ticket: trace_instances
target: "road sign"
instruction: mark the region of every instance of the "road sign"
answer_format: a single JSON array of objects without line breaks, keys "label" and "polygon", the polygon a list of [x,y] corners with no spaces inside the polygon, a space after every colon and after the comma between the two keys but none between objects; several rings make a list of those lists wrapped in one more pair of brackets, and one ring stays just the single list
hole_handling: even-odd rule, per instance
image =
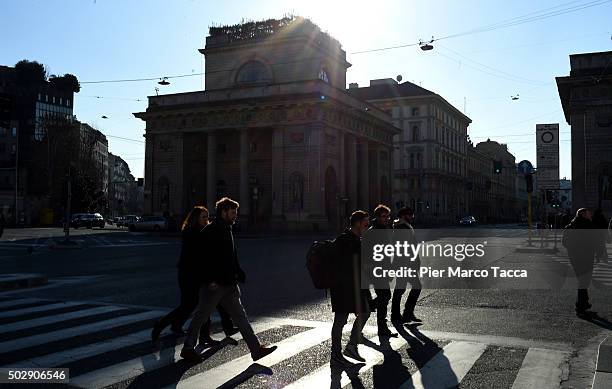
[{"label": "road sign", "polygon": [[537,189],[559,189],[559,126],[557,122],[553,124],[536,124],[536,143],[537,165]]}]

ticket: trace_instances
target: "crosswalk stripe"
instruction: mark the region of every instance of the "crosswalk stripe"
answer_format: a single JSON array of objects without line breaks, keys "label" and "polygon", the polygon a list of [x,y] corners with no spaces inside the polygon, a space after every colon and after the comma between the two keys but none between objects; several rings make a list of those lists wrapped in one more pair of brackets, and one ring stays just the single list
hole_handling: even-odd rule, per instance
[{"label": "crosswalk stripe", "polygon": [[27,368],[36,368],[42,366],[53,367],[57,367],[79,360],[114,350],[118,348],[125,347],[144,342],[150,340],[151,330],[147,329],[138,332],[104,341],[91,344],[76,348],[49,354],[10,364],[2,367],[8,368],[12,367]]},{"label": "crosswalk stripe", "polygon": [[117,311],[126,308],[115,306],[103,306],[60,314],[12,323],[3,325],[0,325],[0,334],[2,333],[25,329],[31,328],[43,325],[51,324],[77,318],[82,318],[99,314]]},{"label": "crosswalk stripe", "polygon": [[42,301],[42,300],[34,298],[27,298],[23,299],[11,300],[8,301],[0,302],[0,307],[1,309],[5,309],[9,307],[25,304],[35,303],[38,302]]},{"label": "crosswalk stripe", "polygon": [[111,319],[56,331],[17,339],[9,341],[0,342],[0,349],[4,353],[6,353],[55,341],[66,339],[71,337],[93,333],[98,331],[111,329],[119,326],[149,319],[161,316],[164,312],[156,311],[148,311],[143,313],[133,314]]},{"label": "crosswalk stripe", "polygon": [[485,350],[487,345],[483,343],[469,342],[459,342],[453,341],[446,346],[440,351],[406,382],[400,386],[400,389],[440,389],[454,387],[458,385]]},{"label": "crosswalk stripe", "polygon": [[[328,363],[313,372],[284,387],[286,389],[305,389],[330,387],[331,383],[331,371],[330,364]],[[369,347],[360,345],[359,349],[360,355],[366,359],[366,364],[359,371],[360,374],[368,371],[385,359],[383,354]],[[396,350],[406,345],[406,340],[400,336],[394,338],[390,338],[389,341],[392,350]],[[340,385],[341,388],[346,386],[350,383],[350,379],[344,370],[343,370]],[[368,339],[377,344],[378,337]]]},{"label": "crosswalk stripe", "polygon": [[[136,358],[77,376],[70,378],[70,385],[85,388],[102,388],[137,376],[143,373],[155,370],[171,364],[180,359],[180,353],[182,349],[182,344],[177,344],[176,346],[164,349],[157,353],[152,353]],[[252,324],[253,330],[257,333],[278,327],[276,323],[266,321],[258,322]],[[233,336],[234,339],[241,339],[241,336]]]},{"label": "crosswalk stripe", "polygon": [[[190,377],[180,381],[167,387],[168,389],[173,388],[179,389],[190,388],[202,388],[206,387],[215,388],[222,385],[236,376],[236,374],[245,370],[253,364],[250,353],[204,372]],[[331,334],[331,326],[317,327],[292,336],[276,344],[279,348],[267,356],[257,361],[257,365],[267,366],[269,367],[293,356],[328,339]]]},{"label": "crosswalk stripe", "polygon": [[512,389],[527,389],[531,388],[548,389],[554,389],[558,388],[563,376],[562,365],[569,360],[569,353],[560,351],[542,349],[538,348],[530,348],[525,357],[512,387]]},{"label": "crosswalk stripe", "polygon": [[13,310],[6,311],[0,313],[0,318],[8,318],[22,315],[32,313],[37,313],[57,309],[82,305],[86,304],[79,302],[63,302],[61,303],[56,303],[33,307]]}]

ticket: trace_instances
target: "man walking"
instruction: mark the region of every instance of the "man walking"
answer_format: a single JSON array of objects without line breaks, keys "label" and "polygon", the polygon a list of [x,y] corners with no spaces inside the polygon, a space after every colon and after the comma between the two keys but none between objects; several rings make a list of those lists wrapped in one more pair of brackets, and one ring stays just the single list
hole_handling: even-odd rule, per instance
[{"label": "man walking", "polygon": [[[410,279],[411,288],[405,304],[403,313],[400,314],[401,299],[405,291],[404,287],[396,287],[393,292],[392,305],[391,321],[396,324],[401,324],[413,322],[421,322],[423,321],[415,316],[414,311],[419,296],[421,292],[421,284],[418,276]],[[409,244],[416,244],[415,232],[411,224],[414,217],[414,212],[409,206],[398,210],[398,218],[394,223],[393,228],[396,229],[408,230],[410,237]],[[420,267],[420,259],[417,257],[410,265],[418,271]]]},{"label": "man walking", "polygon": [[[378,336],[395,337],[399,335],[393,332],[388,328],[386,319],[387,315],[388,304],[391,299],[391,292],[389,287],[384,289],[375,289],[376,294],[375,303],[377,318]],[[392,228],[390,218],[390,208],[381,204],[375,208],[374,213],[375,219],[374,219],[370,228],[372,230],[391,230]]]},{"label": "man walking", "polygon": [[231,228],[237,217],[238,203],[230,198],[225,197],[216,202],[217,218],[204,228],[204,239],[210,250],[207,255],[208,261],[204,274],[204,284],[200,289],[198,306],[189,328],[181,353],[181,358],[198,360],[202,358],[195,350],[196,344],[201,326],[208,318],[217,305],[225,309],[237,326],[251,353],[251,357],[255,361],[260,359],[274,351],[277,346],[267,347],[261,345],[250,324],[240,299],[240,290],[237,283],[244,283],[246,276],[239,264],[233,236]]},{"label": "man walking", "polygon": [[577,316],[587,318],[595,313],[590,311],[591,305],[589,301],[588,289],[590,285],[592,277],[594,263],[596,235],[597,231],[593,230],[592,217],[590,210],[586,208],[580,208],[577,212],[575,217],[565,228],[562,243],[567,249],[571,264],[578,281],[578,288],[575,309]]},{"label": "man walking", "polygon": [[343,327],[347,323],[349,314],[353,312],[356,316],[347,346],[344,351],[344,355],[361,362],[365,362],[364,358],[359,355],[357,345],[362,342],[362,330],[370,315],[370,309],[369,305],[370,293],[368,289],[361,289],[360,275],[361,269],[361,237],[368,227],[369,223],[369,216],[367,212],[359,210],[352,213],[350,217],[350,227],[337,237],[335,241],[337,253],[332,269],[334,283],[330,289],[332,310],[335,314],[331,334],[332,341],[331,350],[331,362],[339,363],[344,366],[350,366],[350,362],[343,357],[341,344]]}]

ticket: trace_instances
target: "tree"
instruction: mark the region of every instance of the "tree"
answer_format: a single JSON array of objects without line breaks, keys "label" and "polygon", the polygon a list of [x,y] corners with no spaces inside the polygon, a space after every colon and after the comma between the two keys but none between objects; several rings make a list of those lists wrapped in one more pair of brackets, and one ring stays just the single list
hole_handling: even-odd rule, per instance
[{"label": "tree", "polygon": [[44,83],[47,79],[47,72],[43,64],[36,61],[30,61],[25,59],[20,61],[15,64],[15,68],[17,79],[17,84],[25,86],[38,85]]},{"label": "tree", "polygon": [[80,90],[80,84],[76,76],[71,74],[67,73],[62,76],[51,75],[48,80],[52,86],[58,89],[70,92],[78,93]]}]

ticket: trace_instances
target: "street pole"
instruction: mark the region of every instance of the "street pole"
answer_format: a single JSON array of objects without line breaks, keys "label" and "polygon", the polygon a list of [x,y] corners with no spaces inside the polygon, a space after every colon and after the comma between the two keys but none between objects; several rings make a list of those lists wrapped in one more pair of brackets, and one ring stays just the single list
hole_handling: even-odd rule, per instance
[{"label": "street pole", "polygon": [[67,192],[67,196],[66,213],[64,229],[65,235],[65,242],[69,242],[70,223],[71,209],[71,182],[70,165],[69,168],[68,173]]},{"label": "street pole", "polygon": [[18,167],[19,161],[19,130],[14,126],[16,134],[16,141],[15,164],[15,190],[14,208],[15,227],[18,223],[18,186],[19,178],[18,180],[19,171]]},{"label": "street pole", "polygon": [[532,247],[532,193],[528,191],[528,246]]}]

